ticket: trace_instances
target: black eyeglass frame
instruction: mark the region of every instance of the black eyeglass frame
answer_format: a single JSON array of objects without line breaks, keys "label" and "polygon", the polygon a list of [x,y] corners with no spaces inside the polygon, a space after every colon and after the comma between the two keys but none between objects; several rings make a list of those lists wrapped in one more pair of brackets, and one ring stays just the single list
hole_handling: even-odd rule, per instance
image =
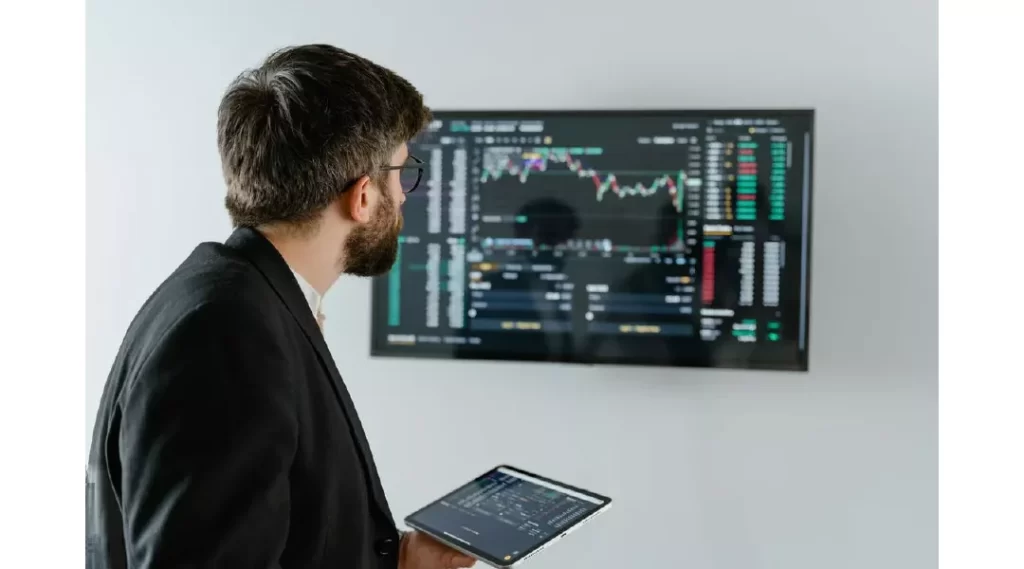
[{"label": "black eyeglass frame", "polygon": [[[391,165],[387,165],[380,167],[379,171],[387,171],[413,169],[417,169],[417,177],[415,182],[410,189],[401,188],[404,194],[408,194],[417,189],[422,179],[425,168],[425,162],[416,156],[409,154],[406,161],[412,160],[414,164]],[[353,180],[346,184],[343,192],[348,190],[358,180]]]}]

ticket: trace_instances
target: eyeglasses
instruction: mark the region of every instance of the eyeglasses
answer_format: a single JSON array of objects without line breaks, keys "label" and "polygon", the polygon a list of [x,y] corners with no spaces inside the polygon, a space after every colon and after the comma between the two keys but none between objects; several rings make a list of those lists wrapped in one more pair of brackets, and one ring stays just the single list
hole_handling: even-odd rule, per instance
[{"label": "eyeglasses", "polygon": [[418,186],[422,178],[424,167],[424,162],[420,159],[410,154],[407,159],[406,164],[394,166],[390,165],[382,167],[382,171],[400,170],[400,184],[404,193],[408,194],[414,191]]},{"label": "eyeglasses", "polygon": [[[400,183],[403,193],[408,194],[414,191],[418,186],[421,180],[425,166],[424,161],[410,154],[407,159],[406,163],[401,165],[385,165],[380,168],[381,171],[400,170]],[[353,180],[344,186],[346,192],[357,180]]]}]

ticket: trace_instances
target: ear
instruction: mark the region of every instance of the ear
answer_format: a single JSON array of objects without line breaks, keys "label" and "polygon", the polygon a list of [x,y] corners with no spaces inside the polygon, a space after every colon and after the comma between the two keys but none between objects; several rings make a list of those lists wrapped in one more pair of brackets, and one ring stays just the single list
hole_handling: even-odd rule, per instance
[{"label": "ear", "polygon": [[371,187],[369,176],[363,176],[356,181],[340,198],[340,204],[342,208],[342,213],[357,223],[365,223],[370,220],[372,195],[370,191]]}]

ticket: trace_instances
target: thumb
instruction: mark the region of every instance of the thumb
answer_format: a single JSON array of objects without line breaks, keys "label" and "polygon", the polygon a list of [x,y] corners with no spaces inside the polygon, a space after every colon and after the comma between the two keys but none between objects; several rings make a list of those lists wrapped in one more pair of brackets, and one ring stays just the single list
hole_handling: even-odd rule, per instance
[{"label": "thumb", "polygon": [[453,549],[449,549],[444,556],[444,560],[443,565],[449,569],[463,569],[471,567],[475,564],[475,559]]}]

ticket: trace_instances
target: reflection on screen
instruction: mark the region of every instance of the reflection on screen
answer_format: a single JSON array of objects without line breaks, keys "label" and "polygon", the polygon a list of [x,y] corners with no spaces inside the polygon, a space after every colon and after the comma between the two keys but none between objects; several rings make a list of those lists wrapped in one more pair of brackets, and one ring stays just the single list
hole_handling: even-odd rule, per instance
[{"label": "reflection on screen", "polygon": [[504,469],[499,469],[479,479],[416,514],[412,519],[417,523],[445,535],[459,543],[474,548],[502,561],[515,560],[596,510],[602,505],[600,501],[580,493],[558,488],[543,481]]},{"label": "reflection on screen", "polygon": [[806,370],[812,112],[763,112],[729,114],[672,112],[644,113],[442,113],[409,147],[427,166],[421,187],[407,197],[398,261],[390,273],[374,282],[372,346],[375,354],[456,358],[518,359]]}]

